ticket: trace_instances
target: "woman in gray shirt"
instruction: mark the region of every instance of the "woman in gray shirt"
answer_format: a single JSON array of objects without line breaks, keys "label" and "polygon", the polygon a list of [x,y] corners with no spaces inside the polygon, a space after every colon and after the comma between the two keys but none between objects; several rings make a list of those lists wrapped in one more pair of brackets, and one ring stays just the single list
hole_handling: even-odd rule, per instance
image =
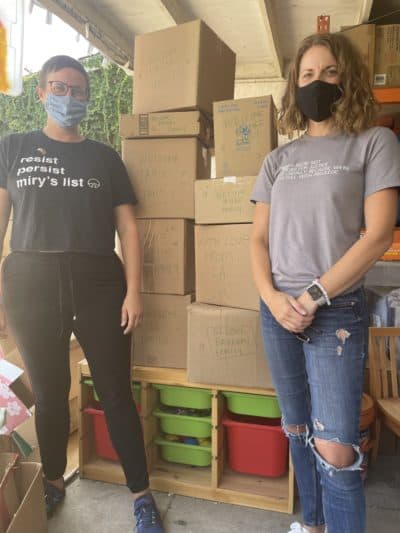
[{"label": "woman in gray shirt", "polygon": [[[290,531],[307,532],[354,533],[365,533],[365,502],[360,470],[362,455],[359,446],[359,421],[365,360],[367,356],[368,319],[363,288],[363,276],[391,244],[400,183],[400,150],[395,135],[388,128],[372,127],[376,108],[369,81],[369,73],[358,52],[343,34],[318,34],[306,38],[301,44],[291,67],[279,117],[279,131],[290,136],[305,130],[303,135],[276,149],[266,157],[253,190],[252,201],[256,203],[251,244],[253,273],[261,298],[261,313],[265,349],[283,415],[283,427],[288,437],[303,511],[303,524],[292,523]],[[363,223],[366,229],[364,238],[359,239]]]}]

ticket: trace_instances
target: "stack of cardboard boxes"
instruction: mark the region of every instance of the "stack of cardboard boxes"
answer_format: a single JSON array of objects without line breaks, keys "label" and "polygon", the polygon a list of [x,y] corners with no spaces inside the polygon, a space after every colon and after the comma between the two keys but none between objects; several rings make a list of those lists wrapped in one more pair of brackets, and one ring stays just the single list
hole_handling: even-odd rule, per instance
[{"label": "stack of cardboard boxes", "polygon": [[187,368],[187,306],[194,300],[194,189],[196,181],[210,178],[210,155],[208,147],[212,141],[211,113],[213,101],[232,98],[234,86],[235,55],[202,21],[194,21],[179,26],[136,37],[134,60],[135,71],[133,101],[134,115],[121,116],[120,131],[123,139],[122,152],[138,201],[136,212],[142,251],[143,266],[142,287],[144,306],[144,318],[142,326],[136,330],[134,342],[134,360],[136,365],[180,368]]},{"label": "stack of cardboard boxes", "polygon": [[249,247],[253,209],[249,199],[257,175],[267,154],[277,146],[277,134],[275,124],[275,108],[271,96],[216,102],[214,106],[214,122],[216,169],[217,179],[195,183],[195,217],[196,303],[189,307],[188,380],[193,382],[214,383],[234,386],[263,387],[272,386],[264,354],[259,319],[259,297],[252,278]]},{"label": "stack of cardboard boxes", "polygon": [[383,25],[367,24],[362,25],[346,28],[342,28],[346,35],[359,49],[370,71],[371,79],[371,83],[376,87],[385,88],[400,87],[400,24]]}]

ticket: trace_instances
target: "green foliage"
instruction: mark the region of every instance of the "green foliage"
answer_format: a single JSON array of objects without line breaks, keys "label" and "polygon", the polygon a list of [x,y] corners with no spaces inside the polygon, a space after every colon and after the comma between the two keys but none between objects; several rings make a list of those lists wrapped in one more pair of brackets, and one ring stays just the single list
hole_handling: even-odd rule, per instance
[{"label": "green foliage", "polygon": [[[120,152],[119,123],[119,115],[123,113],[130,113],[132,100],[132,78],[125,73],[123,69],[114,64],[104,67],[102,65],[102,58],[99,54],[82,60],[82,62],[89,74],[91,89],[91,95],[87,118],[81,123],[81,130],[82,134],[92,139],[100,141],[110,145]],[[0,137],[9,133],[30,131],[36,129],[40,129],[45,125],[46,115],[36,93],[38,78],[37,73],[24,77],[23,86],[23,93],[17,97],[12,97],[0,94]]]}]

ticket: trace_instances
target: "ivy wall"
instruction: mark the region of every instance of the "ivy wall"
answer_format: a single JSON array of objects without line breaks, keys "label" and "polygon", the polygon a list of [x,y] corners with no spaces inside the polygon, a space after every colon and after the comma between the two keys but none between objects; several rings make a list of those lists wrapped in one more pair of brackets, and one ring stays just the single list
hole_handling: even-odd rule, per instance
[{"label": "ivy wall", "polygon": [[[106,67],[102,67],[102,58],[100,54],[81,60],[88,72],[91,86],[91,97],[86,120],[82,122],[81,129],[82,134],[88,137],[109,144],[120,152],[119,127],[119,114],[124,113],[130,113],[132,108],[132,78],[116,65],[112,64]],[[36,93],[38,77],[36,73],[24,78],[24,91],[19,97],[12,97],[0,94],[0,137],[9,133],[28,131],[41,128],[45,125],[46,115]]]}]

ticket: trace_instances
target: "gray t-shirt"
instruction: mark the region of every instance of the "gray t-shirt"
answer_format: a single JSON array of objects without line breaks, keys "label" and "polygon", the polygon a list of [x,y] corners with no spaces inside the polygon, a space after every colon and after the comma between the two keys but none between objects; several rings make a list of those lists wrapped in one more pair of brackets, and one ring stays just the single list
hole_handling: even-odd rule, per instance
[{"label": "gray t-shirt", "polygon": [[[270,204],[269,251],[274,285],[277,289],[298,297],[313,279],[321,276],[333,266],[359,238],[363,220],[364,198],[382,189],[400,186],[400,146],[394,133],[387,128],[375,127],[357,135],[340,134],[335,136],[313,137],[306,135],[274,150],[265,159],[251,195],[251,201]],[[349,292],[363,284],[361,279]]]}]

